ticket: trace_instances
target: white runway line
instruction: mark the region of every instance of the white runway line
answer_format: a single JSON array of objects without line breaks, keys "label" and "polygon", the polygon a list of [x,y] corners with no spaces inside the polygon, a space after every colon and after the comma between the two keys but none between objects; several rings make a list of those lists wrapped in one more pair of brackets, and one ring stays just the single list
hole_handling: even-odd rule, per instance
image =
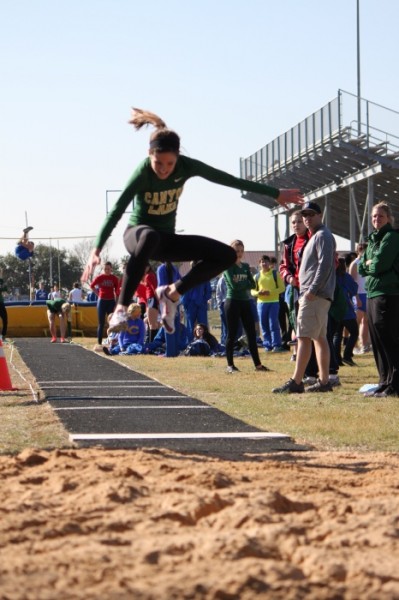
[{"label": "white runway line", "polygon": [[58,411],[65,411],[88,410],[140,410],[138,409],[146,410],[161,409],[165,410],[174,409],[212,409],[212,406],[190,405],[173,405],[143,406],[127,406],[96,406],[74,407],[61,407],[57,408],[53,407],[53,410]]},{"label": "white runway line", "polygon": [[[120,385],[102,385],[100,381],[97,385],[62,385],[62,389],[89,389],[93,390],[98,389],[145,389],[164,388],[164,385],[150,385],[142,384],[140,385],[136,384],[128,385],[130,384]],[[58,389],[61,386],[57,385],[38,384],[44,390]]]},{"label": "white runway line", "polygon": [[[80,384],[78,383],[87,384],[106,384],[104,383],[114,384],[116,380],[98,380],[100,379],[92,380],[83,379],[85,380],[80,380],[74,379],[76,380],[41,380],[37,382],[39,385],[46,384]],[[143,379],[133,380],[134,379],[124,380],[118,379],[117,382],[120,383],[131,383],[154,384],[158,384],[158,382],[150,380]]]},{"label": "white runway line", "polygon": [[118,400],[120,399],[139,400],[168,399],[178,399],[185,400],[188,396],[180,395],[156,395],[152,394],[147,396],[113,395],[110,399],[110,395],[102,396],[50,396],[46,397],[46,401],[51,402],[62,400],[74,400],[78,401],[85,400],[98,400],[107,399],[108,401],[112,399]]},{"label": "white runway line", "polygon": [[273,432],[222,432],[218,433],[148,433],[126,434],[116,434],[112,433],[96,434],[69,434],[70,441],[82,441],[119,440],[134,440],[179,439],[227,439],[231,438],[250,439],[290,439],[289,435]]}]

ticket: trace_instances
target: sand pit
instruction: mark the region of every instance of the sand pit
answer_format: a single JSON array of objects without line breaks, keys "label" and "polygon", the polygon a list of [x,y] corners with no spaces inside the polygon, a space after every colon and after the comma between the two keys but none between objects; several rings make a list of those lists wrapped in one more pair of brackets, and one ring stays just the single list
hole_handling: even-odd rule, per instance
[{"label": "sand pit", "polygon": [[67,599],[196,599],[249,600],[254,598],[291,599],[399,599],[399,510],[398,477],[399,457],[394,454],[368,454],[315,452],[272,454],[237,461],[184,455],[166,451],[113,451],[97,449],[52,451],[48,452],[29,449],[14,457],[0,457],[0,599],[42,600]]}]

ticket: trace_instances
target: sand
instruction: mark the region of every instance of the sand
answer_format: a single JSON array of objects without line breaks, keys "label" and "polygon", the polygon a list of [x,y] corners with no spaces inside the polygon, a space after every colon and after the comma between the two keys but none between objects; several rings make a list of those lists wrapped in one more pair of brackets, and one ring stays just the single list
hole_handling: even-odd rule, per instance
[{"label": "sand", "polygon": [[29,599],[196,599],[249,600],[254,598],[323,600],[327,599],[379,600],[399,598],[399,455],[386,453],[314,452],[276,453],[236,460],[184,455],[164,450],[111,451],[95,448],[48,451],[29,449],[14,457],[0,456],[0,599]]}]

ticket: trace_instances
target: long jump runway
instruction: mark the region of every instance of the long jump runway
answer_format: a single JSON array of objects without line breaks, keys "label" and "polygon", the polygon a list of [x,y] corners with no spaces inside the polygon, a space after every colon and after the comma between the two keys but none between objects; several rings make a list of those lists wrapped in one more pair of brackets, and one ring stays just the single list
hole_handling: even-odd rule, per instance
[{"label": "long jump runway", "polygon": [[281,433],[261,431],[198,400],[183,394],[101,355],[74,344],[51,344],[48,338],[22,338],[14,340],[20,355],[36,379],[38,384],[61,421],[70,434],[70,438],[80,447],[101,446],[109,448],[132,448],[149,447],[166,448],[178,451],[224,455],[234,455],[248,453],[261,453],[286,450],[305,450],[303,446],[296,445],[290,437]]}]

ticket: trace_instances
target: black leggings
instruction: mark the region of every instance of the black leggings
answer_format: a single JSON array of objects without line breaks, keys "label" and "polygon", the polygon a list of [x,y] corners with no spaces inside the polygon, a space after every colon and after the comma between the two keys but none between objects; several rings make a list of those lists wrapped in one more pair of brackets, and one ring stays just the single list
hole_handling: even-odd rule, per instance
[{"label": "black leggings", "polygon": [[128,227],[124,235],[125,246],[131,257],[126,266],[119,299],[119,303],[125,306],[129,304],[144,274],[146,265],[150,259],[161,261],[198,261],[192,269],[183,277],[175,283],[178,293],[182,295],[195,286],[210,280],[231,266],[237,259],[235,249],[221,242],[206,237],[194,235],[178,235],[174,233],[167,233],[158,231],[146,225],[141,225],[136,227]]},{"label": "black leggings", "polygon": [[227,325],[226,355],[228,366],[233,366],[234,362],[233,358],[234,352],[234,346],[240,321],[241,320],[243,328],[247,336],[249,350],[255,367],[259,366],[261,362],[257,345],[256,336],[255,323],[250,300],[237,300],[227,298],[224,305]]}]

